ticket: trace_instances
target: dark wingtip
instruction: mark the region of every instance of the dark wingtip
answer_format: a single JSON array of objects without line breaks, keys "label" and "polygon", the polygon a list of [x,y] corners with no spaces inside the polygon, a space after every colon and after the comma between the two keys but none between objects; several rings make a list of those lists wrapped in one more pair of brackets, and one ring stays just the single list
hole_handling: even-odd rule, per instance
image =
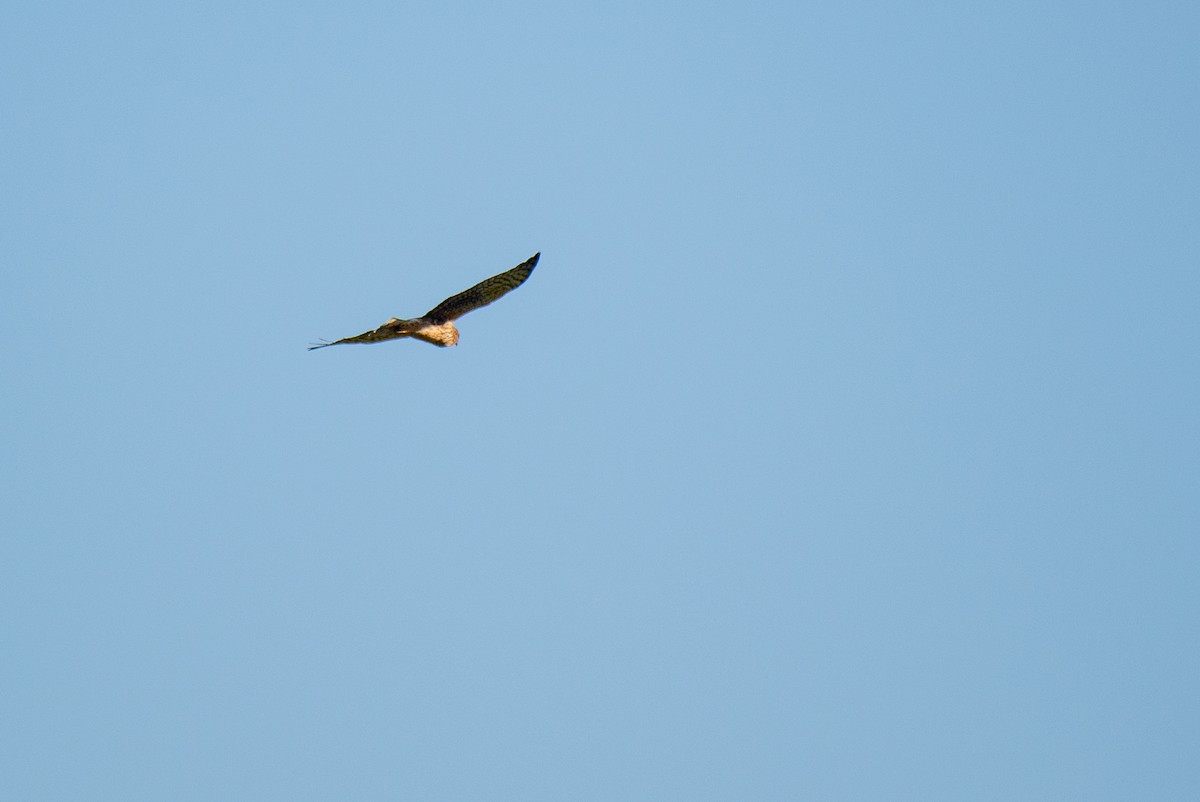
[{"label": "dark wingtip", "polygon": [[532,256],[527,262],[531,268],[537,265],[540,257],[540,251]]}]

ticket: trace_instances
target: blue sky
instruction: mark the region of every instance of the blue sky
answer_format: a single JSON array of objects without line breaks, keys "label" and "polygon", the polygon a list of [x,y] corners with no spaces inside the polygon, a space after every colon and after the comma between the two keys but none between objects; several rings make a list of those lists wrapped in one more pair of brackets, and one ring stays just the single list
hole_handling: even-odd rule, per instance
[{"label": "blue sky", "polygon": [[[1200,791],[1200,493],[1197,364],[1200,232],[1200,13],[1193,3],[363,3],[44,3],[7,8],[0,26],[0,325],[3,392],[0,530],[0,798],[37,799],[1194,799]],[[522,289],[462,321],[457,349],[406,341],[305,352],[305,345],[410,315],[541,250],[541,264]]]}]

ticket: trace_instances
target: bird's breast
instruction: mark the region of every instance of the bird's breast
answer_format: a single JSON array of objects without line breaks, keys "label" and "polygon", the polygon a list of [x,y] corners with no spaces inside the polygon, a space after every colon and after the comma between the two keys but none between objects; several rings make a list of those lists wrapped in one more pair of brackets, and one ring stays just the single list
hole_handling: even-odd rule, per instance
[{"label": "bird's breast", "polygon": [[459,338],[459,334],[452,321],[439,324],[423,322],[412,333],[412,337],[443,347],[451,346],[457,344]]}]

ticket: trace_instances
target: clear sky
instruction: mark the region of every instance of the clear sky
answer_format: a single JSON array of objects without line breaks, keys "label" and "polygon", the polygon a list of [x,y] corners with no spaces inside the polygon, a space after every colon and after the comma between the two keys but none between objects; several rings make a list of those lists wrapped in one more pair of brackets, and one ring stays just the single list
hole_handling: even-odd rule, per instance
[{"label": "clear sky", "polygon": [[[0,13],[0,488],[0,798],[8,800],[661,800],[1180,800],[1200,797],[1200,158],[1200,8],[1193,2],[205,3],[16,3]],[[305,345],[411,315],[541,250],[541,264],[523,288],[462,320],[456,349],[404,341],[306,352]]]}]

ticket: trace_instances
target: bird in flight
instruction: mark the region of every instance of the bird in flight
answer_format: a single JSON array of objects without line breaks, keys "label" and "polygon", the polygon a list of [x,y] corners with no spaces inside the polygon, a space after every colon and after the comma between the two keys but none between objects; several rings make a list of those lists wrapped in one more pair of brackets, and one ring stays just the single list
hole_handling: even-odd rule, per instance
[{"label": "bird in flight", "polygon": [[539,252],[524,262],[506,271],[486,279],[467,290],[444,300],[423,316],[412,319],[392,318],[377,328],[355,336],[343,338],[332,342],[322,342],[311,345],[308,350],[348,343],[373,343],[396,338],[412,337],[442,347],[456,345],[460,335],[453,321],[473,310],[486,306],[519,286],[528,279],[540,257]]}]

